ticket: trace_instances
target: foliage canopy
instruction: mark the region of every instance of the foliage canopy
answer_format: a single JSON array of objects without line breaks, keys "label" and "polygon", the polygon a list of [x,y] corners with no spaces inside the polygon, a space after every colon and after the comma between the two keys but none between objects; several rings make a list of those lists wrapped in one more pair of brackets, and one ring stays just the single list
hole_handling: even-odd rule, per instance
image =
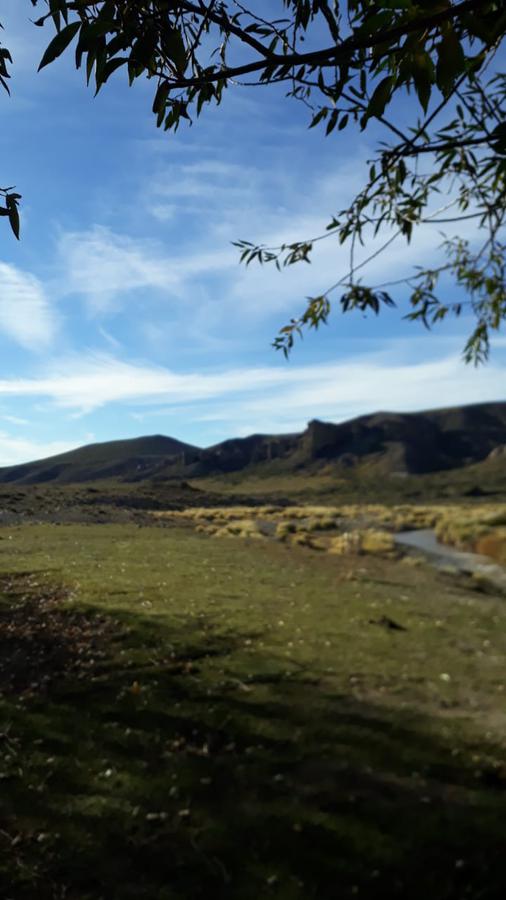
[{"label": "foliage canopy", "polygon": [[[411,277],[400,280],[408,290],[411,309],[407,318],[420,320],[428,327],[452,314],[472,313],[474,325],[464,350],[465,360],[481,361],[488,356],[490,330],[497,330],[506,316],[505,247],[503,236],[506,183],[506,75],[500,71],[499,56],[506,29],[505,0],[283,0],[274,4],[218,0],[100,0],[30,0],[41,14],[34,24],[56,29],[39,65],[44,68],[74,44],[76,66],[83,69],[98,92],[118,70],[125,70],[130,84],[142,76],[153,80],[153,110],[158,128],[175,131],[182,120],[192,121],[205,108],[221,102],[226,89],[239,84],[262,86],[286,85],[286,96],[307,106],[310,126],[323,128],[327,136],[355,125],[365,131],[373,121],[384,129],[361,189],[349,206],[335,214],[323,234],[276,247],[237,241],[243,262],[273,263],[279,267],[310,261],[315,241],[333,237],[350,247],[349,268],[325,293],[309,298],[302,314],[283,327],[273,345],[288,354],[298,333],[327,321],[331,306],[330,294],[339,289],[342,310],[377,311],[394,303],[386,285],[370,285],[362,279],[368,262],[399,236],[409,242],[415,229],[428,222],[446,224],[477,220],[481,242],[460,237],[445,237],[440,265],[416,269]],[[0,189],[6,202],[0,214],[8,217],[15,236],[19,236],[18,194],[8,188]],[[451,276],[467,300],[447,302],[440,298],[442,275]],[[355,265],[356,247],[379,235],[386,239],[369,258]],[[8,90],[10,53],[0,47],[0,83]],[[407,94],[413,120],[404,123]],[[396,105],[403,104],[404,116],[396,115]]]}]

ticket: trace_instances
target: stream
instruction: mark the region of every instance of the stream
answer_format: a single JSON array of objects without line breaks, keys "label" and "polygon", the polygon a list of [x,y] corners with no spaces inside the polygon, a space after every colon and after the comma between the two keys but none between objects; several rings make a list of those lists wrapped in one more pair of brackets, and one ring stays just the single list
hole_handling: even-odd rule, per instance
[{"label": "stream", "polygon": [[434,562],[435,566],[449,565],[466,574],[479,574],[492,584],[506,591],[506,569],[502,566],[493,562],[487,557],[475,553],[460,551],[439,542],[432,528],[401,532],[395,535],[395,542],[403,546],[417,551]]}]

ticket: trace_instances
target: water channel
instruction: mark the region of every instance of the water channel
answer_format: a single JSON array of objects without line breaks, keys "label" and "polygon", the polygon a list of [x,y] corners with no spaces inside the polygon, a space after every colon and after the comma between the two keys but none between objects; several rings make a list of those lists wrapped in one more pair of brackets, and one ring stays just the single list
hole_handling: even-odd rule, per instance
[{"label": "water channel", "polygon": [[506,591],[506,569],[502,566],[495,563],[486,557],[475,553],[460,551],[439,542],[432,529],[419,529],[421,530],[401,532],[395,535],[395,541],[402,546],[417,551],[432,561],[436,566],[449,565],[466,574],[476,574],[481,576],[489,582],[502,590]]}]

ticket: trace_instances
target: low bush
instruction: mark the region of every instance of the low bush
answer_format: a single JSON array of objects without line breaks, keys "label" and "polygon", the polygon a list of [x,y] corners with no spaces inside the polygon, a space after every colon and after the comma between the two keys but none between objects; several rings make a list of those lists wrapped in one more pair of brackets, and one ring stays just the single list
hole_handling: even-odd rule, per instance
[{"label": "low bush", "polygon": [[258,523],[254,520],[246,519],[244,520],[237,520],[226,523],[217,528],[214,532],[214,537],[234,537],[245,538],[262,539],[266,536],[262,532]]},{"label": "low bush", "polygon": [[328,550],[329,553],[339,555],[346,555],[360,553],[361,551],[361,537],[359,531],[354,531],[350,532],[345,532],[332,539],[329,545]]},{"label": "low bush", "polygon": [[435,530],[436,535],[441,542],[451,545],[463,550],[474,550],[477,541],[489,532],[490,528],[475,518],[469,518],[464,516],[458,517],[450,515],[442,518],[436,523]]},{"label": "low bush", "polygon": [[284,540],[290,535],[295,533],[297,529],[295,523],[288,521],[282,521],[277,524],[275,531],[275,537],[280,540]]},{"label": "low bush", "polygon": [[331,540],[327,551],[332,554],[343,555],[349,555],[363,553],[367,554],[390,555],[396,551],[395,544],[392,534],[389,532],[371,529],[364,529],[345,532]]},{"label": "low bush", "polygon": [[477,540],[475,548],[478,553],[491,557],[500,563],[506,565],[506,528],[500,528],[492,533],[485,535]]},{"label": "low bush", "polygon": [[390,554],[395,551],[395,545],[393,537],[391,533],[386,531],[376,530],[371,529],[361,533],[361,548],[363,552],[374,554]]},{"label": "low bush", "polygon": [[310,532],[315,531],[322,531],[335,529],[337,527],[337,523],[335,517],[328,515],[318,517],[314,517],[309,518],[306,524],[306,530]]}]

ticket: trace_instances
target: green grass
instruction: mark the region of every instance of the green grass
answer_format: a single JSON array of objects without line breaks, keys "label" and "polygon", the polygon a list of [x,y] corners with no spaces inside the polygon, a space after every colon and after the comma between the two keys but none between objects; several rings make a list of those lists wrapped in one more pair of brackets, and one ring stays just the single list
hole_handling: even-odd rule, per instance
[{"label": "green grass", "polygon": [[[14,900],[173,900],[215,897],[243,900],[271,897],[294,900],[363,896],[447,900],[503,898],[504,884],[505,695],[506,610],[503,599],[471,590],[466,580],[379,558],[342,559],[272,542],[220,541],[183,529],[126,526],[43,526],[6,527],[0,531],[0,711],[0,896]],[[388,629],[382,616],[402,625],[406,631]]]},{"label": "green grass", "polygon": [[374,464],[364,463],[350,469],[343,469],[330,463],[326,468],[306,467],[298,471],[285,471],[280,461],[225,474],[191,479],[191,484],[204,492],[209,492],[226,497],[237,495],[260,498],[267,502],[282,498],[312,502],[325,502],[338,504],[342,502],[374,502],[389,503],[443,501],[449,500],[453,502],[475,496],[489,496],[490,500],[504,501],[506,497],[506,474],[504,462],[498,459],[484,461],[459,468],[431,473],[401,477],[382,472]]}]

